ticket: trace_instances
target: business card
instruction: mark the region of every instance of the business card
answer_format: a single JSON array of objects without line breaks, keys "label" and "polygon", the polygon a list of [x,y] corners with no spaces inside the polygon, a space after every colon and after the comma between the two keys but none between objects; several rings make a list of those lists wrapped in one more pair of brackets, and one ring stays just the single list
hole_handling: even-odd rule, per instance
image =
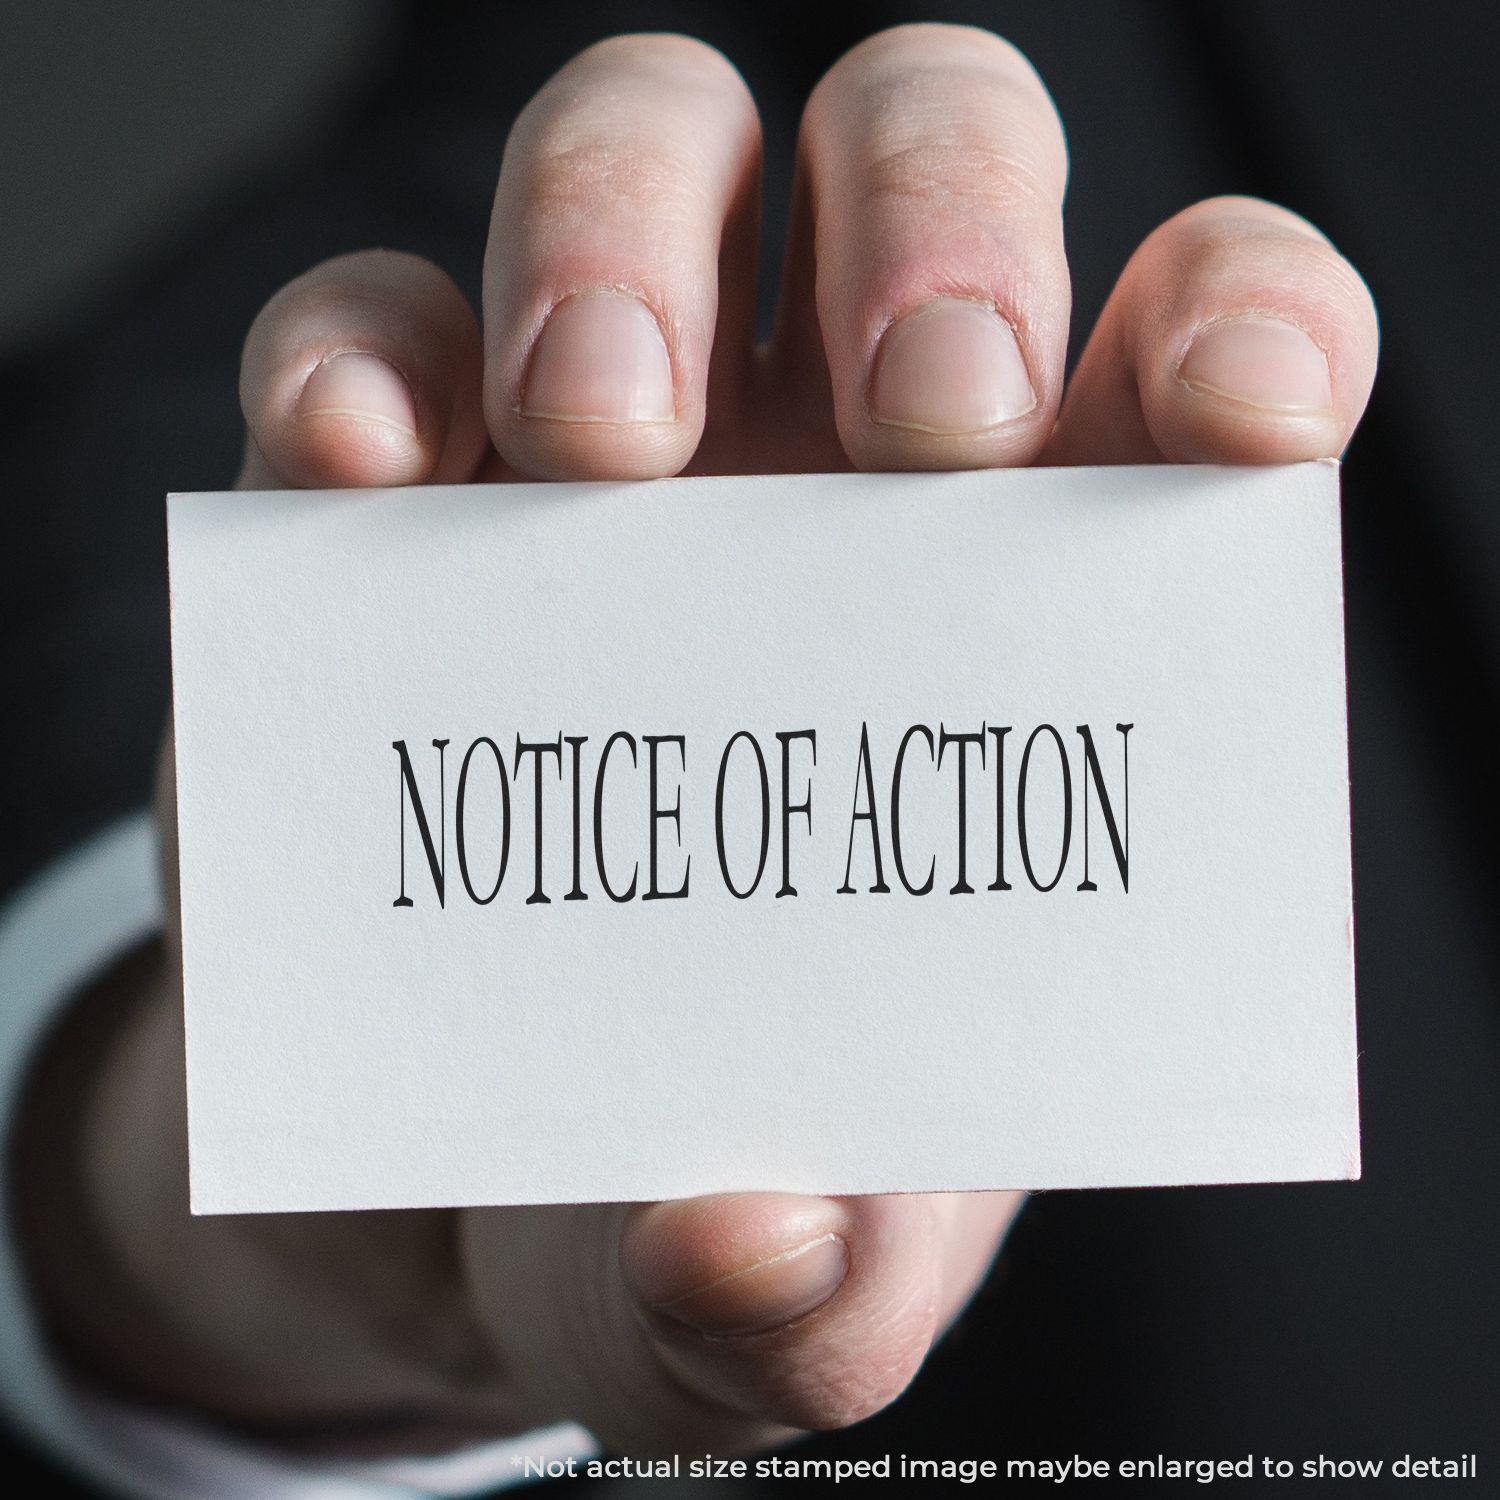
[{"label": "business card", "polygon": [[169,519],[192,1193],[198,1213],[636,1199],[762,1188],[832,1194],[1354,1178],[1359,1172],[1338,468],[1323,462],[1282,468],[1140,467],[943,474],[701,478],[642,483],[173,495]]}]

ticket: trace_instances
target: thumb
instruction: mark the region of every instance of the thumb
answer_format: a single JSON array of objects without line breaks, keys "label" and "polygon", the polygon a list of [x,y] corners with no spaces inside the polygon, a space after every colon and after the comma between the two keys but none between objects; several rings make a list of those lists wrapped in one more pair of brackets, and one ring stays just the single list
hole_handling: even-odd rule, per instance
[{"label": "thumb", "polygon": [[836,1199],[777,1194],[735,1194],[647,1205],[586,1205],[467,1211],[462,1217],[463,1259],[474,1299],[527,1406],[539,1421],[580,1421],[611,1449],[639,1454],[701,1449],[723,1453],[769,1446],[800,1430],[838,1428],[873,1414],[899,1395],[915,1374],[937,1334],[973,1290],[1018,1202],[1018,1195],[947,1195]]}]

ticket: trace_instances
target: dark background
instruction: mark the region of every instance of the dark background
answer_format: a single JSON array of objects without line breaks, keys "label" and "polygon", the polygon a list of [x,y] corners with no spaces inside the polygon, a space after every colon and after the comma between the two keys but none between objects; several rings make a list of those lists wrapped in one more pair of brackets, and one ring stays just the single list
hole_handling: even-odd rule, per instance
[{"label": "dark background", "polygon": [[[1200,196],[1236,190],[1277,198],[1317,221],[1369,279],[1382,315],[1384,354],[1371,412],[1347,459],[1345,523],[1365,1178],[1361,1184],[1048,1194],[1028,1206],[988,1287],[900,1404],[857,1430],[807,1444],[804,1455],[1291,1457],[1478,1453],[1493,1470],[1500,1405],[1500,1093],[1494,720],[1500,664],[1500,509],[1492,488],[1496,348],[1497,9],[1480,3],[1173,4],[1158,0],[820,7],[812,4],[369,4],[357,0],[109,7],[8,0],[0,66],[0,895],[109,818],[143,805],[168,692],[163,493],[228,484],[238,462],[237,351],[252,317],[277,286],[329,254],[377,243],[431,254],[475,294],[489,200],[507,125],[535,87],[579,46],[618,29],[686,29],[722,46],[754,87],[767,124],[766,305],[773,292],[797,107],[820,72],[862,34],[902,19],[965,19],[992,26],[1028,52],[1059,103],[1074,160],[1066,224],[1075,285],[1074,352],[1126,257],[1153,225]],[[33,1459],[0,1447],[7,1477],[40,1477],[45,1493],[82,1493]],[[1299,1485],[1233,1482],[1247,1496]],[[1500,1495],[1500,1479],[1458,1488]]]}]

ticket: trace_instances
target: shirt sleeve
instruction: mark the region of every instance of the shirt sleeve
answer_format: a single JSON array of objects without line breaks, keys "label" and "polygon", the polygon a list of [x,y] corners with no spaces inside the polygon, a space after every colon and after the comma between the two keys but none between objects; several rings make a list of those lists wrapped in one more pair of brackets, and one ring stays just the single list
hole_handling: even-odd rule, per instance
[{"label": "shirt sleeve", "polygon": [[[141,1408],[85,1389],[59,1368],[35,1319],[13,1240],[6,1151],[0,1157],[0,1411],[24,1438],[111,1493],[151,1500],[328,1500],[394,1500],[474,1494],[521,1480],[537,1461],[594,1455],[598,1446],[583,1428],[567,1423],[439,1457],[360,1463],[292,1457],[194,1421]],[[8,1140],[17,1099],[32,1051],[62,1007],[116,958],[161,928],[154,828],[147,813],[117,822],[43,872],[0,910],[0,1142]]]}]

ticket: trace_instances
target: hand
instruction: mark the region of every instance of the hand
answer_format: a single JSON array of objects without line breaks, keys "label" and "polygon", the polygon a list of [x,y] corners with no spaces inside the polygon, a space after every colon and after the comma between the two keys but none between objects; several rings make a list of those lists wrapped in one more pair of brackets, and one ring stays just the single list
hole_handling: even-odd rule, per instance
[{"label": "hand", "polygon": [[[1349,440],[1371,388],[1377,340],[1374,310],[1361,279],[1313,227],[1287,210],[1247,198],[1204,201],[1157,228],[1128,263],[1065,392],[1069,282],[1060,221],[1067,162],[1061,127],[1043,85],[1015,49],[979,30],[923,24],[877,34],[844,57],[816,87],[803,122],[782,304],[769,348],[752,345],[760,137],[754,104],[730,63],[702,44],[671,35],[615,38],[581,53],[525,109],[506,148],[490,228],[481,326],[442,269],[401,253],[363,252],[323,264],[275,296],[248,334],[240,390],[249,435],[241,487],[398,485],[508,478],[622,478],[697,472],[961,467],[1186,460],[1258,463],[1336,456]],[[44,1296],[73,1347],[118,1385],[296,1440],[408,1450],[573,1418],[622,1450],[743,1449],[865,1417],[898,1395],[979,1282],[1019,1204],[1018,1193],[832,1200],[751,1194],[678,1203],[198,1220],[186,1216],[179,976],[171,934],[158,967],[138,973],[84,1092],[77,1205],[108,1252],[98,1276],[34,1251]],[[160,815],[169,879],[174,875],[170,734]]]}]

